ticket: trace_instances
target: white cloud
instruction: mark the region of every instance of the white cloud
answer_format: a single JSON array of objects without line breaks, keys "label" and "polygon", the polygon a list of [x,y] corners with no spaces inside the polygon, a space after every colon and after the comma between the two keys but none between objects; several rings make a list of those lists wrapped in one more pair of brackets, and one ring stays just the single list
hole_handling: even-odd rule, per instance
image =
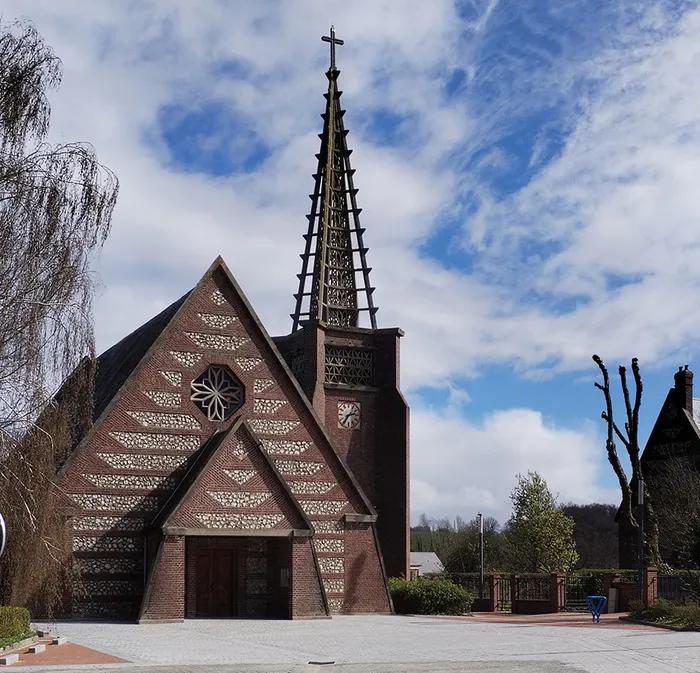
[{"label": "white cloud", "polygon": [[536,470],[545,478],[550,489],[561,503],[615,502],[620,498],[616,489],[605,489],[598,486],[604,467],[601,463],[602,441],[591,424],[576,428],[557,427],[538,412],[530,409],[512,409],[495,411],[476,423],[469,422],[453,409],[438,412],[419,407],[412,410],[411,510],[414,522],[423,511],[436,518],[446,517],[451,520],[457,515],[469,521],[479,510],[505,524],[511,513],[509,495],[516,483],[516,475]]},{"label": "white cloud", "polygon": [[[688,14],[675,32],[670,16],[659,9],[639,23],[642,8],[601,54],[592,47],[607,34],[598,16],[575,29],[587,38],[579,51],[526,13],[533,3],[477,2],[469,25],[460,22],[452,1],[384,0],[229,3],[149,0],[137,3],[87,3],[76,0],[8,0],[4,17],[29,15],[66,64],[63,86],[52,96],[54,140],[91,140],[102,161],[118,173],[122,187],[111,235],[99,263],[106,291],[96,304],[98,345],[104,349],[192,287],[218,253],[223,255],[272,334],[288,331],[317,144],[327,56],[318,39],[334,21],[346,43],[338,55],[357,181],[381,325],[404,327],[402,374],[405,390],[420,385],[447,386],[459,401],[453,380],[491,363],[512,364],[519,374],[588,367],[594,350],[612,360],[636,355],[650,363],[683,349],[695,354],[700,314],[692,310],[700,279],[696,253],[700,239],[700,191],[695,188],[700,148],[698,12]],[[562,497],[610,499],[596,487],[599,448],[591,429],[556,429],[532,409],[502,410],[472,425],[454,411],[419,411],[413,414],[414,503],[432,514],[491,507],[502,514],[515,472],[539,468]],[[158,134],[162,108],[173,104],[198,108],[209,101],[223,105],[268,144],[273,154],[254,174],[218,178],[176,170]],[[561,105],[562,125],[573,130],[557,157],[512,197],[502,200],[484,178],[485,172],[507,167],[512,157],[494,142],[509,134],[520,115]],[[419,252],[444,217],[460,211],[466,194],[475,195],[466,234],[476,271],[446,267]],[[379,108],[410,118],[408,142],[390,149],[376,144],[365,118]],[[465,94],[447,101],[443,90],[456,66],[468,73]],[[498,30],[513,16],[524,21],[522,44],[503,44]],[[558,252],[539,258],[523,249],[523,244],[558,245]],[[639,284],[609,288],[610,275],[640,274]],[[530,163],[543,166],[549,145],[540,139]],[[211,136],[236,153],[243,147],[213,128]],[[475,150],[487,151],[471,174],[463,170]],[[657,3],[631,1],[611,4],[620,12]],[[243,78],[221,69],[235,60],[246,73]],[[492,89],[491,102],[471,94],[480,86]],[[584,298],[563,313],[554,301]],[[545,37],[555,45],[547,54],[538,45]],[[525,301],[534,290],[543,294],[540,303]],[[528,58],[546,65],[530,73]]]}]

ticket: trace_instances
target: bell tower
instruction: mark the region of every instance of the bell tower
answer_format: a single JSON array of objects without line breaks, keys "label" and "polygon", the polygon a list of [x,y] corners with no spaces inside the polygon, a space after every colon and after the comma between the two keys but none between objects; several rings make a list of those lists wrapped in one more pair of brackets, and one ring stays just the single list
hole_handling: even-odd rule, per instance
[{"label": "bell tower", "polygon": [[380,547],[388,576],[408,576],[410,536],[409,499],[409,409],[399,389],[399,339],[404,335],[400,328],[379,328],[367,260],[368,249],[364,242],[365,229],[360,226],[360,212],[348,145],[338,80],[340,73],[335,64],[336,45],[342,45],[331,26],[330,36],[321,39],[330,44],[330,66],[326,74],[328,85],[320,146],[309,215],[300,275],[290,334],[274,340],[326,428],[334,443],[378,513],[377,526]]}]

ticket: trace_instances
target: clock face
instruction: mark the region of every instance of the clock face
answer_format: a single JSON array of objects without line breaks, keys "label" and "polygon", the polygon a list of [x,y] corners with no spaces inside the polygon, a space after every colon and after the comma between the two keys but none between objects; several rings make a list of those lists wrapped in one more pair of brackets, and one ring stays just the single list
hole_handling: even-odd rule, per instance
[{"label": "clock face", "polygon": [[361,403],[345,401],[346,402],[338,402],[338,409],[337,413],[338,423],[338,427],[348,429],[355,429],[360,426],[361,418]]}]

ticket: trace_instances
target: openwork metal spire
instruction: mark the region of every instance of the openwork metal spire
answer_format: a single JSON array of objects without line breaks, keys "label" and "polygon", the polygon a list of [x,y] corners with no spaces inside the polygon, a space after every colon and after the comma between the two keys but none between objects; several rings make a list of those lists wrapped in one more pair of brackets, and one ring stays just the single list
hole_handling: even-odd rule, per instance
[{"label": "openwork metal spire", "polygon": [[357,190],[354,186],[350,157],[343,120],[345,112],[340,106],[341,91],[336,87],[340,72],[335,65],[335,47],[344,43],[335,37],[335,29],[331,27],[330,36],[321,39],[330,43],[330,68],[326,73],[329,83],[326,102],[320,152],[316,156],[318,160],[314,190],[310,197],[312,202],[308,232],[304,237],[306,242],[299,279],[299,291],[295,294],[296,306],[292,316],[294,332],[306,321],[315,321],[332,326],[358,327],[360,313],[368,312],[370,328],[376,328],[376,308],[373,303],[374,288],[370,286],[366,254],[369,249],[364,246],[362,237],[365,230],[360,225],[359,215],[361,211],[356,202]]}]

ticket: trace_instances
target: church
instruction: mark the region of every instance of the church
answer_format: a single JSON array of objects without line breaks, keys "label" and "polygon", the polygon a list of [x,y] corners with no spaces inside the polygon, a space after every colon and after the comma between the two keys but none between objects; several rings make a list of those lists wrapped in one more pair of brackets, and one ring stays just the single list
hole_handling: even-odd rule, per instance
[{"label": "church", "polygon": [[59,472],[59,485],[66,495],[74,574],[62,618],[175,622],[187,618],[309,618],[344,613],[391,613],[387,577],[407,576],[409,549],[409,410],[399,388],[399,328],[379,328],[350,158],[335,59],[335,46],[343,43],[330,31],[331,58],[317,167],[289,335],[270,337],[222,257],[217,258],[193,289],[97,358],[93,422]]}]

